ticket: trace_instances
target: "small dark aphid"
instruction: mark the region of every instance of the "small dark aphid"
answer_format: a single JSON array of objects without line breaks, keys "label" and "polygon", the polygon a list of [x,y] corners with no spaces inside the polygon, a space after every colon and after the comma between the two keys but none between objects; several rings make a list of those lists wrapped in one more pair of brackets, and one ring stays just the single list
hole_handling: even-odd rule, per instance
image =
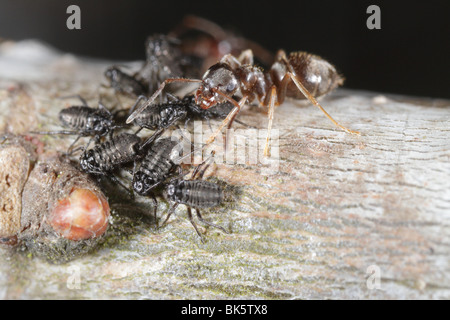
[{"label": "small dark aphid", "polygon": [[178,160],[182,154],[182,150],[179,146],[179,142],[170,138],[161,138],[151,145],[146,152],[145,156],[140,163],[138,167],[133,170],[132,190],[140,195],[145,196],[151,196],[154,204],[154,216],[156,221],[157,201],[153,192],[155,188],[166,180],[178,165]]},{"label": "small dark aphid", "polygon": [[78,136],[68,149],[68,153],[81,137],[91,136],[97,139],[97,142],[103,135],[112,134],[114,129],[118,128],[113,119],[113,115],[103,104],[99,103],[99,108],[93,108],[89,107],[84,99],[78,96],[84,106],[74,106],[61,110],[58,116],[62,126],[72,130],[51,131],[45,132],[30,132],[37,134],[45,134],[56,135],[60,134],[65,135],[78,135]]},{"label": "small dark aphid", "polygon": [[120,70],[120,68],[116,66],[110,66],[105,72],[105,77],[110,81],[110,86],[114,89],[116,93],[119,93],[134,97],[136,96],[145,95],[147,92],[146,86],[137,78],[134,76],[127,74]]},{"label": "small dark aphid", "polygon": [[[191,97],[180,100],[174,100],[163,103],[153,105],[152,107],[147,109],[141,113],[134,119],[133,124],[142,128],[150,129],[151,130],[166,129],[178,122],[178,121],[186,118],[188,114],[188,109],[190,104],[194,103]],[[132,106],[131,113],[138,104],[142,100],[148,99],[144,96],[138,97],[138,99],[133,107]]]},{"label": "small dark aphid", "polygon": [[132,183],[134,191],[141,195],[147,195],[157,186],[166,180],[177,165],[176,160],[180,158],[182,149],[178,148],[179,142],[175,141],[170,138],[160,138],[151,146],[142,160],[139,166],[135,171],[133,175],[133,181]]},{"label": "small dark aphid", "polygon": [[198,76],[200,63],[196,62],[194,57],[184,54],[180,49],[181,42],[176,38],[161,34],[156,34],[147,38],[145,45],[146,53],[146,61],[142,69],[138,72],[139,76],[147,85],[147,91],[150,93],[154,92],[162,82],[169,78],[176,77],[194,77]]},{"label": "small dark aphid", "polygon": [[[192,208],[194,208],[198,219],[205,224],[221,230],[226,233],[230,233],[222,227],[205,220],[203,218],[200,212],[200,209],[214,207],[220,205],[223,199],[223,191],[220,186],[212,182],[200,180],[203,176],[209,165],[207,165],[201,170],[199,168],[207,162],[207,160],[195,168],[192,178],[194,180],[186,180],[179,178],[172,179],[166,186],[166,192],[169,200],[176,203],[171,208],[163,224],[167,222],[169,218],[179,204],[183,204],[187,206],[188,214],[188,218],[199,236],[204,241],[203,237],[199,231],[193,219],[192,212]],[[196,179],[197,173],[198,175],[198,179]]]},{"label": "small dark aphid", "polygon": [[[185,120],[185,128],[189,121],[198,119],[208,121],[208,125],[211,119],[224,119],[234,107],[234,105],[228,102],[218,104],[209,109],[203,109],[195,103],[195,95],[189,95],[180,100],[177,98],[172,98],[175,99],[165,103],[155,104],[139,113],[133,121],[133,124],[140,127],[140,128],[137,132],[144,128],[156,131],[154,135],[158,135],[162,133],[162,131],[172,126],[177,126],[179,121]],[[132,108],[131,111],[132,113],[141,100],[148,99],[144,96],[138,97],[138,99]],[[240,121],[235,121],[244,125],[248,126]]]},{"label": "small dark aphid", "polygon": [[91,149],[90,149],[83,152],[80,158],[80,163],[81,169],[85,172],[96,175],[106,175],[123,187],[128,190],[120,181],[111,174],[115,170],[126,164],[133,162],[139,154],[141,140],[137,135],[126,133],[122,133],[96,145]]}]

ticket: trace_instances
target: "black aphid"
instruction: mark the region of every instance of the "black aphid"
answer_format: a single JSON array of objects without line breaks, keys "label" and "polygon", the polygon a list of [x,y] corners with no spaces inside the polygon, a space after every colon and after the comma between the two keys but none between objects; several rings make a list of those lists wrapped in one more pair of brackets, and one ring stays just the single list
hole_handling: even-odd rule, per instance
[{"label": "black aphid", "polygon": [[114,129],[118,128],[119,126],[115,124],[113,114],[100,102],[98,108],[92,108],[88,106],[85,100],[81,97],[77,96],[83,104],[82,106],[72,106],[60,111],[58,117],[60,122],[63,127],[70,129],[71,130],[49,131],[45,132],[35,131],[29,133],[56,135],[60,134],[65,135],[78,135],[78,136],[68,149],[68,153],[81,137],[91,136],[99,141],[100,137],[113,133]]},{"label": "black aphid", "polygon": [[181,178],[173,178],[166,186],[166,193],[169,201],[175,202],[169,211],[167,216],[163,224],[167,222],[169,218],[179,204],[183,204],[187,206],[188,214],[188,218],[199,236],[204,241],[203,237],[199,231],[193,219],[192,212],[193,208],[196,212],[197,218],[202,223],[219,229],[226,233],[230,233],[226,229],[210,222],[204,219],[200,213],[200,209],[215,207],[221,204],[223,200],[223,189],[217,184],[212,182],[201,180],[209,165],[208,163],[203,169],[200,170],[201,166],[209,161],[204,161],[203,163],[196,167],[192,175],[192,180],[185,180]]},{"label": "black aphid", "polygon": [[128,190],[112,173],[114,170],[118,169],[127,164],[134,162],[139,155],[141,139],[136,134],[122,133],[96,145],[91,149],[85,150],[80,157],[80,166],[83,171],[94,175],[107,176]]}]

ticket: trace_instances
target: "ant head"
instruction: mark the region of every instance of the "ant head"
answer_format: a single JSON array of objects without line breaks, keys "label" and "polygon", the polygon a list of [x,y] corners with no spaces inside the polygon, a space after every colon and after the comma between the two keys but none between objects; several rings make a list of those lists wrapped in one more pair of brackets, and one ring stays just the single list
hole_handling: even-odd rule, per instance
[{"label": "ant head", "polygon": [[196,92],[196,103],[200,105],[203,109],[207,109],[219,103],[227,101],[223,96],[224,95],[231,97],[239,88],[239,83],[238,78],[229,65],[224,63],[217,63],[208,69],[204,75],[202,80],[202,84]]}]

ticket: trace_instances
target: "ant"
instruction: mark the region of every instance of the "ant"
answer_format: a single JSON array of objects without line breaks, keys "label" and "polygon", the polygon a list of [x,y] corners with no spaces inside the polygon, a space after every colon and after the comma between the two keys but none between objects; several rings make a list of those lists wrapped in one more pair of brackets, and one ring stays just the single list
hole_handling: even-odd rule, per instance
[{"label": "ant", "polygon": [[181,39],[181,49],[184,54],[196,56],[202,60],[202,74],[210,66],[219,60],[226,54],[238,54],[245,49],[250,49],[255,53],[255,57],[265,65],[270,65],[274,59],[274,54],[257,43],[245,38],[234,32],[223,28],[217,24],[204,18],[193,15],[186,15],[182,20],[168,35],[176,38]]},{"label": "ant", "polygon": [[[337,72],[334,66],[318,56],[305,52],[293,52],[288,55],[282,50],[277,53],[275,61],[267,72],[253,64],[253,54],[251,50],[244,50],[238,58],[230,54],[225,55],[219,62],[213,65],[206,71],[201,80],[197,79],[174,78],[166,79],[149,99],[132,113],[126,121],[127,124],[131,122],[146,108],[151,105],[153,101],[163,90],[166,85],[175,82],[200,83],[195,95],[195,101],[202,109],[208,109],[219,103],[229,101],[235,106],[214,134],[206,141],[207,145],[212,143],[225,126],[231,127],[232,122],[241,108],[246,102],[250,103],[257,100],[261,106],[268,108],[268,128],[264,152],[264,156],[270,156],[270,137],[275,107],[283,103],[286,97],[297,99],[307,98],[311,103],[317,107],[337,126],[348,133],[355,134],[360,133],[346,128],[333,119],[317,101],[314,96],[318,97],[330,92],[343,83],[343,79]],[[239,90],[242,97],[238,103],[233,97]]]}]

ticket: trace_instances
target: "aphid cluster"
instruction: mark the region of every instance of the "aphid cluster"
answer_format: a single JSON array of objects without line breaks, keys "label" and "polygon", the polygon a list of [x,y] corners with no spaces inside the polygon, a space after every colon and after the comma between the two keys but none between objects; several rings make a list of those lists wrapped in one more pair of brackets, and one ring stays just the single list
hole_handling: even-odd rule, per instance
[{"label": "aphid cluster", "polygon": [[[323,96],[344,82],[332,65],[320,57],[304,52],[294,52],[288,55],[281,50],[274,56],[253,42],[235,36],[209,21],[194,17],[188,17],[169,35],[153,35],[145,42],[146,60],[141,69],[131,75],[118,66],[112,66],[106,70],[105,75],[116,95],[123,94],[137,99],[129,111],[125,124],[116,119],[117,113],[113,113],[100,103],[98,108],[91,108],[83,100],[83,106],[74,106],[61,111],[59,117],[62,125],[69,130],[43,132],[49,134],[74,134],[78,136],[69,148],[69,156],[81,150],[78,160],[80,170],[94,176],[108,178],[134,195],[152,197],[156,216],[157,196],[164,195],[167,200],[174,203],[167,215],[165,222],[179,204],[187,205],[189,218],[197,233],[201,236],[192,216],[193,208],[199,221],[227,232],[224,228],[209,222],[202,217],[199,209],[215,207],[221,204],[224,192],[219,185],[202,179],[209,164],[209,159],[193,169],[190,180],[186,176],[179,162],[181,158],[180,143],[169,138],[160,137],[166,130],[178,128],[194,119],[219,119],[223,122],[206,143],[211,144],[226,126],[230,128],[241,108],[247,103],[257,102],[268,110],[268,132],[264,152],[265,156],[270,156],[270,137],[275,107],[283,103],[286,97],[297,99],[307,99],[316,106],[338,127],[349,133],[359,133],[348,129],[336,122],[317,101],[316,97]],[[87,136],[91,137],[86,146],[73,148],[78,139]],[[270,66],[266,71],[254,64],[254,52],[256,58]],[[124,170],[132,176],[127,182],[115,175]],[[180,97],[179,89],[187,85],[196,86]],[[195,37],[189,35],[193,31],[201,34]],[[95,145],[89,148],[94,139]],[[147,130],[153,131],[149,136]]]}]

